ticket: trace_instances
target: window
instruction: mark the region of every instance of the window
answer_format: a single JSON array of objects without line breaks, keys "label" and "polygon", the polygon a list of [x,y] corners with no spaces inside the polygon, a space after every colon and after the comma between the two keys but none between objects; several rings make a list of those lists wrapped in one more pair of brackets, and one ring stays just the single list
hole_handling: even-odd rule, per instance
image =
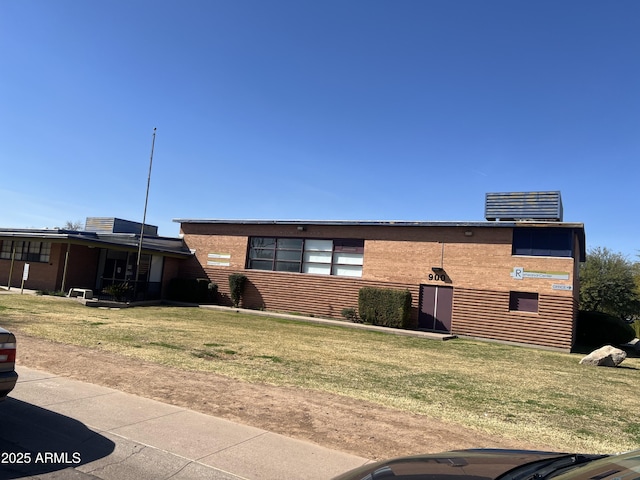
[{"label": "window", "polygon": [[538,313],[538,293],[524,292],[511,291],[509,301],[509,310],[512,311],[527,312]]},{"label": "window", "polygon": [[9,241],[3,241],[0,251],[0,259],[11,259],[15,247],[15,260],[21,261],[40,262],[46,263],[50,261],[51,246],[51,242],[33,242],[17,241],[13,242]]},{"label": "window", "polygon": [[364,246],[364,241],[342,240],[334,241],[334,251],[332,273],[334,275],[342,276],[361,277],[362,273]]},{"label": "window", "polygon": [[333,246],[333,240],[306,240],[303,260],[303,273],[321,274],[330,275],[332,270]]},{"label": "window", "polygon": [[252,269],[341,276],[361,277],[362,273],[364,246],[364,240],[341,239],[337,240],[259,237],[250,237],[247,268]]},{"label": "window", "polygon": [[572,257],[573,251],[573,230],[560,228],[514,228],[513,232],[512,255],[568,257]]}]

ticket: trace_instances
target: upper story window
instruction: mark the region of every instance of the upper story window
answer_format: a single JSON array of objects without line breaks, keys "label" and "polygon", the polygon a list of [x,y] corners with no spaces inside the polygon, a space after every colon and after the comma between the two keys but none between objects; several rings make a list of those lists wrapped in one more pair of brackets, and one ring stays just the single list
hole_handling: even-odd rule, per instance
[{"label": "upper story window", "polygon": [[15,248],[15,260],[21,261],[42,262],[44,263],[49,262],[51,250],[51,242],[10,241],[2,241],[2,246],[0,250],[0,259],[11,259]]},{"label": "upper story window", "polygon": [[566,257],[573,257],[573,230],[560,228],[514,228],[513,232],[512,255]]},{"label": "upper story window", "polygon": [[333,240],[329,239],[308,239],[264,237],[250,237],[247,268],[252,269],[344,276],[361,277],[363,264],[364,240],[342,239]]}]

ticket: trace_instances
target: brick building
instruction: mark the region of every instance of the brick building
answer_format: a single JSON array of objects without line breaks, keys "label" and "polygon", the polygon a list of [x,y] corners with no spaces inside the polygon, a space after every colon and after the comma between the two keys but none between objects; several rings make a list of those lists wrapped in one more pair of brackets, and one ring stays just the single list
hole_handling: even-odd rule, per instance
[{"label": "brick building", "polygon": [[[359,288],[369,286],[408,289],[412,295],[412,313],[420,329],[569,350],[573,346],[578,305],[578,267],[585,258],[585,236],[583,223],[563,223],[560,218],[536,220],[536,212],[526,212],[527,220],[505,218],[503,208],[501,221],[456,222],[219,220],[178,219],[184,241],[195,256],[180,263],[180,277],[205,277],[218,284],[221,293],[229,295],[228,275],[241,271],[248,279],[242,307],[339,318],[343,308],[357,308]],[[486,216],[494,215],[488,198]]]},{"label": "brick building", "polygon": [[[585,260],[584,224],[563,222],[559,192],[532,192],[528,193],[487,194],[484,222],[426,222],[178,219],[182,238],[158,237],[156,227],[145,224],[141,242],[141,224],[113,218],[88,218],[84,231],[56,229],[0,229],[0,285],[19,287],[25,262],[31,265],[25,288],[56,291],[77,287],[100,291],[107,285],[122,282],[137,283],[137,292],[147,298],[163,298],[172,278],[207,278],[216,283],[223,296],[229,296],[229,274],[241,272],[248,278],[242,302],[243,307],[326,317],[341,318],[343,308],[357,308],[359,288],[371,286],[410,290],[412,297],[412,316],[420,329],[509,342],[570,350],[574,342],[579,290],[578,265]],[[137,258],[141,243],[139,273]]]}]

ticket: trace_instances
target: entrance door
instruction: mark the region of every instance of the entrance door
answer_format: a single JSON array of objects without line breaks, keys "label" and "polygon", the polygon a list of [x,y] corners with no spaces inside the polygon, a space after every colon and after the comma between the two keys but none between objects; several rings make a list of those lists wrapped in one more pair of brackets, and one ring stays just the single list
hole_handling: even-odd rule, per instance
[{"label": "entrance door", "polygon": [[108,285],[119,281],[121,282],[129,279],[129,273],[128,256],[127,252],[115,251],[108,251],[103,274],[103,279],[109,281]]},{"label": "entrance door", "polygon": [[419,328],[429,330],[447,332],[451,332],[452,303],[453,297],[453,288],[449,287],[429,285],[421,285],[420,294]]}]

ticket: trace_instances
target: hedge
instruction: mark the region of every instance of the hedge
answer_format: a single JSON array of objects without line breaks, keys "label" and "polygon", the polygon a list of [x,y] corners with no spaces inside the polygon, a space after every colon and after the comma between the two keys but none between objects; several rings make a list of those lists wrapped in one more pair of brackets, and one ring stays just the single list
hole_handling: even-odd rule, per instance
[{"label": "hedge", "polygon": [[214,301],[217,293],[217,285],[208,279],[202,278],[195,279],[175,278],[170,281],[167,296],[170,300],[194,303],[206,303]]},{"label": "hedge", "polygon": [[359,290],[358,305],[360,318],[365,322],[375,325],[397,328],[415,328],[416,326],[411,317],[411,304],[412,298],[409,290],[402,290],[371,287],[364,287]]},{"label": "hedge", "polygon": [[577,320],[576,337],[578,345],[593,346],[601,346],[606,344],[619,345],[629,342],[635,338],[636,333],[633,327],[620,318],[600,312],[586,311],[579,311]]}]

